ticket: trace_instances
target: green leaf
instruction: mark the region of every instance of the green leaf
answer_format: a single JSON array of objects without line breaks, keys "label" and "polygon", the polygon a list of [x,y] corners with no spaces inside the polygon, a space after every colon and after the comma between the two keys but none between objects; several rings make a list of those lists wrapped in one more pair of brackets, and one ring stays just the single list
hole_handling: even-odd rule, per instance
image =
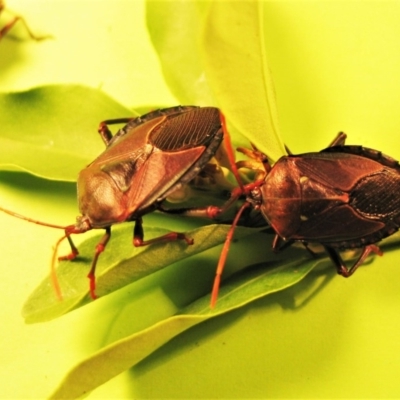
[{"label": "green leaf", "polygon": [[209,9],[204,29],[203,48],[207,79],[217,100],[229,123],[275,161],[286,152],[280,136],[276,103],[272,77],[270,71],[264,43],[263,10],[263,1],[228,2],[220,1],[214,1]]},{"label": "green leaf", "polygon": [[164,77],[172,92],[182,104],[191,104],[209,106],[216,104],[207,81],[201,59],[199,42],[205,14],[209,3],[202,1],[189,1],[179,2],[179,6],[176,2],[156,1],[146,1],[146,17],[148,30],[154,47],[160,59]]},{"label": "green leaf", "polygon": [[159,322],[141,331],[132,334],[109,345],[82,362],[72,369],[58,388],[52,395],[51,399],[64,398],[78,398],[99,386],[115,376],[138,363],[176,336],[188,329],[202,322],[233,310],[261,297],[284,289],[296,283],[306,276],[320,262],[310,259],[307,254],[305,258],[277,267],[268,269],[265,265],[259,265],[257,269],[253,269],[236,277],[222,287],[218,304],[215,309],[210,309],[209,303],[210,299],[209,295],[204,296],[184,309],[176,315]]},{"label": "green leaf", "polygon": [[181,2],[178,8],[174,2],[146,1],[147,24],[153,44],[159,56],[165,79],[174,95],[183,103],[203,105],[217,105],[222,109],[227,118],[231,134],[245,146],[249,146],[249,142],[235,136],[238,131],[272,159],[276,160],[286,152],[279,133],[278,120],[273,82],[268,65],[263,37],[263,17],[262,2],[238,2],[233,5],[229,2],[209,2],[199,1]]},{"label": "green leaf", "polygon": [[[188,245],[183,241],[159,243],[148,246],[136,248],[131,245],[132,225],[126,224],[122,226],[113,228],[112,239],[99,259],[96,271],[96,295],[102,297],[129,284],[190,256],[197,254],[220,244],[224,242],[229,226],[223,225],[209,225],[186,233],[186,235],[194,240],[194,245]],[[63,300],[57,300],[50,278],[46,278],[29,297],[23,308],[23,315],[27,323],[43,322],[57,317],[93,301],[90,297],[89,290],[89,284],[86,276],[90,269],[95,247],[99,241],[99,237],[95,236],[85,241],[79,247],[80,256],[77,260],[60,262],[57,271],[57,278],[60,283]],[[163,229],[146,228],[146,235],[150,237],[157,237],[169,232]],[[249,228],[237,228],[236,237],[242,237],[253,233],[257,230]]]},{"label": "green leaf", "polygon": [[131,111],[122,106],[100,91],[86,87],[74,85],[55,85],[41,87],[22,92],[0,94],[0,124],[1,128],[0,145],[1,150],[0,169],[5,170],[21,170],[47,179],[67,181],[75,181],[81,169],[89,163],[104,150],[105,146],[97,132],[97,128],[102,120],[109,118],[133,116]]},{"label": "green leaf", "polygon": [[[183,332],[200,323],[234,310],[262,297],[285,289],[294,285],[302,280],[315,268],[321,270],[333,268],[331,260],[323,253],[313,258],[301,247],[292,247],[285,252],[285,257],[272,263],[263,263],[255,265],[233,276],[223,283],[217,304],[214,309],[210,309],[210,294],[200,297],[185,307],[178,313],[138,331],[133,329],[131,333],[126,334],[126,327],[130,323],[125,319],[119,320],[113,330],[120,332],[125,332],[125,336],[118,339],[81,362],[70,371],[51,397],[52,399],[63,398],[77,398],[88,393],[125,370],[137,364],[173,338]],[[398,247],[400,233],[387,238],[383,247],[386,251]],[[347,252],[349,262],[355,259]],[[271,245],[270,237],[266,244]]]}]

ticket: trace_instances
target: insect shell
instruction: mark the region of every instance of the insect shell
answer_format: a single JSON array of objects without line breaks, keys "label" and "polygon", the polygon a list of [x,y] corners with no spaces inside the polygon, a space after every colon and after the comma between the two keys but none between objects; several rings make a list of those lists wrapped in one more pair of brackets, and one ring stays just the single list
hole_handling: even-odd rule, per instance
[{"label": "insect shell", "polygon": [[[214,107],[178,106],[154,111],[137,118],[123,118],[101,122],[99,132],[107,148],[96,159],[80,172],[77,184],[79,209],[81,213],[75,224],[64,227],[34,220],[4,209],[0,209],[14,216],[42,225],[63,229],[65,234],[58,242],[53,255],[53,282],[58,297],[62,297],[55,275],[54,268],[57,250],[61,241],[66,238],[71,248],[71,253],[59,260],[73,260],[78,254],[78,250],[71,239],[71,235],[83,233],[92,229],[104,229],[105,233],[97,245],[88,277],[90,281],[90,295],[96,299],[95,271],[98,258],[105,248],[111,236],[111,226],[118,223],[135,221],[133,242],[135,246],[142,246],[159,241],[184,240],[190,245],[194,242],[181,233],[171,232],[161,237],[145,241],[142,223],[142,216],[155,210],[190,215],[212,217],[219,213],[219,208],[211,206],[203,208],[170,210],[164,208],[163,203],[166,198],[196,177],[199,173],[222,147],[225,130],[224,119],[219,109]],[[125,122],[127,124],[113,136],[107,125]]]},{"label": "insect shell", "polygon": [[[247,198],[244,206],[250,205],[259,210],[276,234],[273,244],[273,250],[283,249],[295,241],[305,243],[318,243],[324,246],[339,274],[345,277],[351,276],[362,263],[371,251],[381,255],[379,248],[375,244],[384,238],[393,234],[400,228],[400,169],[398,161],[375,150],[359,146],[345,146],[346,135],[341,132],[329,147],[319,152],[283,156],[271,167],[266,161],[266,156],[257,151],[242,151],[264,164],[264,178],[244,187]],[[339,251],[361,247],[361,255],[349,269],[344,263],[340,255]],[[212,303],[215,305],[217,288],[213,289]],[[243,193],[239,189],[232,197],[237,197]]]},{"label": "insect shell", "polygon": [[176,107],[153,112],[132,120],[112,138],[106,141],[107,149],[80,173],[78,180],[78,200],[83,223],[88,223],[93,228],[103,228],[115,223],[132,220],[156,208],[169,194],[194,178],[213,156],[220,145],[223,137],[219,110],[215,108]]}]

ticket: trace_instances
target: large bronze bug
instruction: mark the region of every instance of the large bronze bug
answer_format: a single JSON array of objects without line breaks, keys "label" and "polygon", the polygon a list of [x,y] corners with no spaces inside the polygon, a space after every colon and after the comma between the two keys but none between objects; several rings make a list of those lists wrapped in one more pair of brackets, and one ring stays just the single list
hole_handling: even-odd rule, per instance
[{"label": "large bronze bug", "polygon": [[[243,188],[247,197],[242,209],[250,205],[259,210],[276,234],[273,244],[273,250],[279,250],[296,241],[307,243],[318,243],[323,245],[340,275],[350,277],[362,263],[371,251],[382,254],[375,243],[396,232],[400,226],[400,167],[398,162],[378,151],[360,146],[345,145],[346,134],[340,133],[329,147],[319,152],[283,156],[271,167],[266,160],[266,156],[256,151],[243,151],[265,165],[265,177]],[[352,266],[347,268],[338,251],[361,247],[361,254]],[[224,249],[218,267],[212,297],[212,305],[216,300],[220,278],[226,257]],[[240,189],[231,194],[233,199],[238,197],[244,192]],[[231,241],[232,232],[226,241]]]},{"label": "large bronze bug", "polygon": [[[155,210],[169,212],[162,204],[167,197],[197,176],[210,160],[219,150],[225,148],[221,144],[224,138],[228,140],[225,129],[224,119],[218,108],[210,107],[180,106],[154,111],[137,118],[124,118],[106,121],[100,123],[99,132],[106,145],[106,150],[84,169],[80,172],[77,183],[79,207],[81,214],[77,219],[75,224],[63,227],[34,220],[1,208],[1,210],[28,221],[52,227],[64,229],[65,235],[58,241],[53,258],[53,266],[58,245],[66,237],[71,247],[71,254],[59,259],[73,259],[79,254],[71,238],[71,234],[80,234],[92,229],[104,229],[105,233],[96,247],[91,268],[89,273],[91,297],[95,298],[95,270],[98,257],[104,250],[111,236],[111,225],[129,221],[135,221],[133,245],[138,246],[146,245],[157,241],[182,239],[192,245],[192,240],[181,233],[172,232],[164,236],[147,241],[143,241],[142,216]],[[199,209],[179,209],[179,213],[213,218],[220,210],[212,206]],[[127,123],[113,136],[107,125],[117,123]],[[56,290],[61,298],[60,290],[55,282]],[[227,151],[229,157],[233,156],[232,152]],[[170,211],[177,214],[177,209]]]},{"label": "large bronze bug", "polygon": [[[24,19],[24,18],[18,15],[14,15],[11,20],[6,23],[1,29],[0,27],[0,40],[13,28],[16,23],[20,22],[24,27],[27,33],[31,39],[39,41],[46,39],[51,37],[49,36],[38,36],[33,33]],[[0,14],[5,10],[5,6],[4,1],[0,0]]]}]

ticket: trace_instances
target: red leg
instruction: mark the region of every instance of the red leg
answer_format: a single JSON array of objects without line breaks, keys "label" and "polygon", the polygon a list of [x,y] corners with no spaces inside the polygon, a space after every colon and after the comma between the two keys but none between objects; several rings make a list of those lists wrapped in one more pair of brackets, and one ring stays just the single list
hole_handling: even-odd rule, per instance
[{"label": "red leg", "polygon": [[[31,39],[34,40],[39,41],[51,38],[51,36],[50,35],[40,36],[35,35],[31,30],[26,22],[23,17],[17,15],[16,14],[11,21],[7,23],[4,27],[0,29],[0,40],[11,30],[18,21],[20,21],[20,23],[24,25],[26,31]],[[0,13],[5,9],[4,5],[1,1],[0,4]]]},{"label": "red leg", "polygon": [[95,273],[98,259],[101,253],[104,251],[111,236],[111,228],[110,227],[106,228],[106,232],[98,244],[97,244],[95,253],[92,262],[91,268],[87,276],[89,278],[90,286],[90,293],[91,297],[93,300],[97,299],[96,290],[96,278]]},{"label": "red leg", "polygon": [[220,111],[220,116],[222,127],[224,134],[224,140],[228,157],[231,169],[239,186],[242,190],[243,191],[244,186],[239,174],[236,164],[235,160],[233,147],[231,142],[229,133],[227,129],[226,122],[224,115]]},{"label": "red leg", "polygon": [[134,247],[146,246],[155,243],[162,242],[166,242],[178,240],[185,240],[188,245],[192,245],[194,243],[193,239],[189,238],[184,234],[175,232],[170,232],[162,236],[145,241],[144,240],[144,234],[141,217],[135,221],[133,240]]},{"label": "red leg", "polygon": [[184,216],[197,217],[214,219],[220,215],[223,211],[220,207],[214,206],[203,207],[183,208],[170,208],[172,209],[164,208],[162,204],[156,208],[160,211],[168,214],[172,214]]}]

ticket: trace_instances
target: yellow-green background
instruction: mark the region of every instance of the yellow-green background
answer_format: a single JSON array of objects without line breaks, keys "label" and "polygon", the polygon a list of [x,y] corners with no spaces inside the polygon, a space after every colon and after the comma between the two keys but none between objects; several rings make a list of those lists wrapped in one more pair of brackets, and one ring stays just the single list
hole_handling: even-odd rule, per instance
[{"label": "yellow-green background", "polygon": [[[201,325],[180,336],[134,369],[116,378],[93,393],[90,398],[224,398],[262,397],[347,398],[400,397],[399,369],[400,353],[398,334],[400,330],[400,266],[398,252],[392,251],[360,270],[353,278],[346,280],[336,277],[333,270],[312,274],[302,283],[290,289],[258,301],[240,310]],[[400,159],[399,133],[400,53],[400,3],[396,1],[347,1],[285,2],[265,2],[266,50],[275,83],[282,132],[286,142],[294,152],[314,151],[324,147],[340,129],[349,134],[349,142],[379,149]],[[35,31],[52,34],[55,39],[40,43],[0,41],[0,91],[28,88],[47,83],[79,83],[100,88],[122,103],[132,108],[156,104],[173,105],[177,102],[164,84],[157,59],[146,32],[143,1],[52,0],[7,1],[8,7],[23,14]],[[0,355],[1,367],[0,398],[43,398],[48,396],[69,369],[100,346],[109,333],[114,311],[108,302],[102,300],[50,323],[26,326],[19,314],[25,299],[47,272],[52,246],[60,233],[0,214],[1,272],[0,286],[2,327]],[[23,191],[15,199],[14,208],[21,213],[57,223],[72,223],[77,212],[75,207],[61,209],[57,204],[58,187],[55,183],[53,201],[46,195],[40,204],[25,201]],[[156,288],[138,301],[137,310],[151,308],[162,295]]]}]

